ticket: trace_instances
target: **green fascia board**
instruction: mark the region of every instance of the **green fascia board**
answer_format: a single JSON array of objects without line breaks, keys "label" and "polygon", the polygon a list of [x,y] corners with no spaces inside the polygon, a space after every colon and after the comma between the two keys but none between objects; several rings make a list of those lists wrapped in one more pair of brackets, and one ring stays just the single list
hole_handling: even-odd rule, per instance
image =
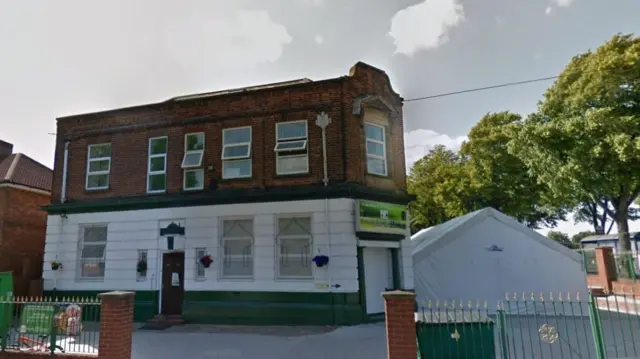
[{"label": "green fascia board", "polygon": [[416,198],[405,191],[398,190],[394,191],[370,188],[356,183],[342,183],[340,184],[331,184],[326,187],[321,184],[311,185],[273,187],[269,188],[225,189],[211,189],[195,193],[183,192],[172,194],[138,196],[132,197],[117,197],[102,199],[50,204],[41,208],[50,214],[103,212],[133,210],[213,205],[285,201],[342,198],[364,199],[405,205]]}]

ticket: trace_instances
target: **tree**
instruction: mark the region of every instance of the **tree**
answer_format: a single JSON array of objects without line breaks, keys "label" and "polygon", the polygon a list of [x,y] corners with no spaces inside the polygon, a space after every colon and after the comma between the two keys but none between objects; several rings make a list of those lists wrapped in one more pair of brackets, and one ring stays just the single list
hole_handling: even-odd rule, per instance
[{"label": "tree", "polygon": [[[597,199],[596,201],[588,200],[578,205],[574,213],[574,221],[577,223],[590,223],[593,227],[593,232],[596,233],[609,234],[611,231],[616,219],[609,215],[614,209],[607,198]],[[627,215],[628,220],[633,221],[640,219],[640,209],[629,206]],[[609,208],[609,211],[604,210],[604,208]]]},{"label": "tree", "polygon": [[548,238],[557,242],[571,249],[575,249],[578,248],[578,245],[570,241],[569,236],[565,233],[558,231],[554,231],[552,230],[548,232],[547,237]]},{"label": "tree", "polygon": [[575,206],[588,200],[597,203],[599,198],[608,200],[611,206],[600,206],[617,223],[619,240],[623,250],[631,251],[628,221],[628,210],[640,193],[640,99],[640,39],[631,35],[617,35],[593,52],[589,51],[573,58],[552,86],[546,92],[535,113],[528,117],[523,127],[509,144],[509,150],[526,164],[531,174],[537,178],[538,182],[547,184],[555,197]]},{"label": "tree", "polygon": [[578,245],[580,244],[581,240],[587,237],[595,234],[595,232],[587,231],[583,231],[573,235],[571,238],[571,242]]},{"label": "tree", "polygon": [[552,230],[548,232],[547,237],[548,238],[555,241],[560,242],[570,242],[569,236],[565,233],[558,231],[556,231]]},{"label": "tree", "polygon": [[486,114],[471,130],[468,135],[468,140],[462,146],[460,152],[467,160],[465,164],[471,179],[473,189],[477,194],[477,207],[492,207],[534,228],[538,228],[542,225],[555,227],[558,220],[564,220],[565,211],[560,209],[551,209],[545,199],[548,190],[546,186],[537,182],[535,177],[529,174],[523,161],[508,152],[508,143],[515,136],[522,126],[520,115],[505,111],[503,112]]},{"label": "tree", "polygon": [[414,233],[421,229],[442,223],[450,219],[464,214],[474,210],[471,205],[473,196],[470,190],[470,182],[468,174],[464,170],[464,161],[459,155],[443,146],[439,145],[431,149],[429,153],[415,163],[410,172],[408,180],[408,192],[416,195],[417,199],[410,204],[411,216],[411,226]]}]

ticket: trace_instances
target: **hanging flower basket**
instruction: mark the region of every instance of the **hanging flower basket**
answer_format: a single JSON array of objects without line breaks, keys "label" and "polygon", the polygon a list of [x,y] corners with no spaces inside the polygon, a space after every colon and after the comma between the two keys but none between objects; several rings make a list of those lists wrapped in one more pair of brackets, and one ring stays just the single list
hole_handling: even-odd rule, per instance
[{"label": "hanging flower basket", "polygon": [[209,268],[213,262],[213,261],[212,257],[208,254],[206,254],[199,259],[200,264],[202,264],[204,268]]},{"label": "hanging flower basket", "polygon": [[56,260],[55,260],[51,262],[51,268],[53,271],[57,271],[62,269],[63,268],[62,263]]},{"label": "hanging flower basket", "polygon": [[138,273],[143,273],[147,271],[148,265],[147,267],[147,262],[143,260],[139,260],[141,261],[138,261],[136,270],[137,270]]},{"label": "hanging flower basket", "polygon": [[317,255],[311,260],[315,263],[317,267],[322,267],[328,264],[329,260],[329,257],[325,255]]}]

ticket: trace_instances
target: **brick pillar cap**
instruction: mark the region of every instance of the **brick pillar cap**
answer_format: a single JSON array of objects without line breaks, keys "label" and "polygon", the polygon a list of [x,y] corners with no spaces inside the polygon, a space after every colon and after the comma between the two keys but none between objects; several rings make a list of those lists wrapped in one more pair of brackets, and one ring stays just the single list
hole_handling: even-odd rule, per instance
[{"label": "brick pillar cap", "polygon": [[383,292],[382,295],[384,298],[397,297],[408,297],[415,298],[416,294],[417,293],[399,290],[394,290],[392,291]]},{"label": "brick pillar cap", "polygon": [[107,292],[98,294],[100,298],[106,297],[110,298],[125,297],[134,296],[135,294],[134,292],[124,291],[110,291],[112,292]]}]

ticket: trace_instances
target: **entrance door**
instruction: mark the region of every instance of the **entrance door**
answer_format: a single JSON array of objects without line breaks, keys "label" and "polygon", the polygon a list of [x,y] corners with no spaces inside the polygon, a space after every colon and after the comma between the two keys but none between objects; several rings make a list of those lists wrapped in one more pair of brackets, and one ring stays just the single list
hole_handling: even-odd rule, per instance
[{"label": "entrance door", "polygon": [[162,290],[162,314],[167,315],[180,315],[182,312],[182,303],[184,291],[184,252],[172,252],[163,254]]},{"label": "entrance door", "polygon": [[367,313],[371,314],[384,313],[384,300],[381,294],[389,288],[393,287],[393,282],[391,252],[389,248],[364,247],[363,250],[363,256],[366,303]]}]

